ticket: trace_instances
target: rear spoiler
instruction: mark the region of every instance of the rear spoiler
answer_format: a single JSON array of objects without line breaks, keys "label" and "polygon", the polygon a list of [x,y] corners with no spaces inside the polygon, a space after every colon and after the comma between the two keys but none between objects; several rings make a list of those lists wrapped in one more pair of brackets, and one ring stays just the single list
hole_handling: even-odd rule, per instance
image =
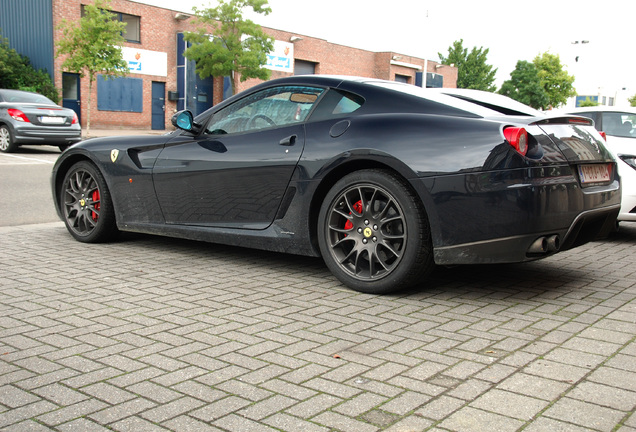
[{"label": "rear spoiler", "polygon": [[551,117],[539,120],[535,122],[531,123],[531,125],[538,125],[536,126],[546,125],[569,124],[585,126],[594,126],[594,122],[592,119],[581,116],[567,115],[563,116]]}]

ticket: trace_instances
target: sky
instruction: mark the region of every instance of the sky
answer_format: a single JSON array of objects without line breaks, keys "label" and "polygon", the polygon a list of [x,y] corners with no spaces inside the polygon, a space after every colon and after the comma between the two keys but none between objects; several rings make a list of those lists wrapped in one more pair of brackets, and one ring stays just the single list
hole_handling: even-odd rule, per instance
[{"label": "sky", "polygon": [[[438,52],[446,55],[453,42],[462,39],[464,47],[470,50],[474,47],[488,49],[487,63],[497,69],[495,85],[500,86],[510,75],[519,60],[531,61],[544,52],[558,54],[567,71],[576,78],[575,87],[580,94],[594,94],[601,93],[622,98],[636,94],[636,46],[632,40],[634,33],[629,31],[636,19],[636,0],[535,0],[528,2],[509,0],[404,0],[400,1],[380,0],[268,0],[273,13],[266,16],[245,13],[246,17],[263,26],[327,40],[332,43],[378,52],[389,51],[439,62]],[[204,7],[217,5],[214,0],[136,0],[142,2],[185,12],[192,12],[192,6]]]}]

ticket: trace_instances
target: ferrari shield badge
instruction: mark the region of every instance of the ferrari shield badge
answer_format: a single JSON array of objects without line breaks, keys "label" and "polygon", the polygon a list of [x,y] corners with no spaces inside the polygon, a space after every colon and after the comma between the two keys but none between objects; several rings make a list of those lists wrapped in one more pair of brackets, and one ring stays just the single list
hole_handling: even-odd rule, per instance
[{"label": "ferrari shield badge", "polygon": [[119,154],[119,150],[117,149],[112,149],[111,152],[110,157],[111,155],[111,160],[113,163],[116,162],[117,159]]}]

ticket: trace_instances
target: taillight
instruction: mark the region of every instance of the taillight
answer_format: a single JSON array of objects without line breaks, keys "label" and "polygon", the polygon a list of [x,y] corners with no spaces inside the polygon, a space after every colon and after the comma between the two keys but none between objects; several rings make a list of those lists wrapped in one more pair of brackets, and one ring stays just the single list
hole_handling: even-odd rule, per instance
[{"label": "taillight", "polygon": [[14,119],[18,121],[25,122],[30,122],[28,118],[21,110],[9,108],[7,111],[10,116]]},{"label": "taillight", "polygon": [[76,113],[73,114],[72,124],[77,124],[79,121],[78,117]]},{"label": "taillight", "polygon": [[606,133],[602,131],[599,131],[599,133],[604,140],[605,141],[607,141]]},{"label": "taillight", "polygon": [[503,131],[505,137],[509,144],[514,147],[517,152],[524,156],[525,156],[528,150],[528,136],[527,132],[524,128],[514,127],[506,127]]}]

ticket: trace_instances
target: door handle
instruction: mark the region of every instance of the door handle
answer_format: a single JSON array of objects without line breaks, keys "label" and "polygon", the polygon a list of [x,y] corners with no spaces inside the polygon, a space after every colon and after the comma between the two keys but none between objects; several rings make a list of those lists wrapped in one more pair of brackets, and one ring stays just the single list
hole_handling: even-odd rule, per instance
[{"label": "door handle", "polygon": [[297,137],[295,134],[283,139],[279,142],[279,145],[286,146],[291,146],[295,145]]}]

